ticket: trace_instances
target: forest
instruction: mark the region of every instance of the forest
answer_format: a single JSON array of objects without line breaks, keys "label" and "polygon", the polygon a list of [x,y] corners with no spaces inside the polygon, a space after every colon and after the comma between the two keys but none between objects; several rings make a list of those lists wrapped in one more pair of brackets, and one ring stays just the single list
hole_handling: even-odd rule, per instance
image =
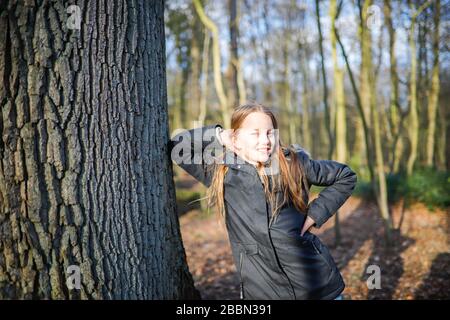
[{"label": "forest", "polygon": [[[449,192],[450,188],[448,131],[449,71],[448,31],[449,1],[297,1],[293,0],[273,1],[171,1],[166,4],[168,99],[171,128],[191,128],[218,122],[229,126],[232,109],[248,100],[254,100],[271,108],[279,116],[281,140],[286,144],[299,144],[318,159],[332,159],[349,164],[358,174],[358,184],[353,196],[321,233],[333,249],[342,267],[354,262],[354,267],[347,267],[352,286],[347,292],[356,299],[402,299],[449,298],[448,272],[438,275],[429,274],[431,281],[422,283],[426,271],[417,265],[428,259],[434,269],[448,269],[449,256],[443,248],[447,248]],[[204,196],[205,189],[180,170],[176,178],[179,209],[185,228],[183,235],[189,240],[188,247],[198,280],[207,297],[218,299],[223,295],[234,298],[230,291],[236,281],[228,275],[233,271],[231,257],[217,257],[216,249],[226,255],[226,233],[215,235],[216,224],[203,201],[195,201]],[[388,270],[383,290],[368,290],[364,281],[369,277],[364,268],[380,258],[383,268]],[[442,251],[433,257],[414,257],[416,252],[428,252],[432,242],[442,235]],[[398,283],[405,268],[411,268],[411,274],[405,274],[402,283]],[[366,246],[360,257],[352,256]],[[412,236],[412,232],[419,232],[423,237]],[[355,234],[359,229],[364,235]]]},{"label": "forest", "polygon": [[[159,0],[37,1],[5,0],[0,2],[0,273],[0,300],[32,299],[133,300],[187,299],[232,300],[240,299],[240,278],[227,230],[220,220],[217,208],[207,205],[208,188],[171,159],[171,138],[181,131],[217,124],[229,130],[234,109],[249,102],[260,103],[277,115],[281,143],[287,146],[300,146],[313,158],[344,163],[356,173],[357,183],[351,196],[322,227],[310,230],[326,246],[345,280],[344,300],[446,300],[450,299],[450,160],[449,102],[450,98],[449,30],[450,6],[449,0]],[[311,199],[318,197],[327,186],[312,186]]]}]

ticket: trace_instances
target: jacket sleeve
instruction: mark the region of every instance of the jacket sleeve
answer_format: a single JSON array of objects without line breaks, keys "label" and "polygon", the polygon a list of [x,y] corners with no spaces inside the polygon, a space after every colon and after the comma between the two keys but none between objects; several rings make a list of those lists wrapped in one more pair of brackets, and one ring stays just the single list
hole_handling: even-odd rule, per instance
[{"label": "jacket sleeve", "polygon": [[215,124],[180,132],[169,140],[169,153],[172,160],[197,180],[209,188],[212,180],[214,163],[214,155],[217,150],[223,150],[223,147],[217,135],[217,127],[223,127],[219,124]]},{"label": "jacket sleeve", "polygon": [[342,206],[352,193],[355,187],[357,180],[356,174],[347,165],[331,160],[314,160],[304,151],[297,152],[299,159],[303,165],[309,185],[326,186],[313,201],[309,204],[307,213],[315,222],[314,226],[319,228]]}]

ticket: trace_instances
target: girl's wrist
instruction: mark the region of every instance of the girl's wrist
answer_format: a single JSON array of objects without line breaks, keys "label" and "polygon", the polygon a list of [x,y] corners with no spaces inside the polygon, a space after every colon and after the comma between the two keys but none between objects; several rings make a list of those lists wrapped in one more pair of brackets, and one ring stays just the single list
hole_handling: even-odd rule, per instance
[{"label": "girl's wrist", "polygon": [[223,145],[223,141],[221,135],[223,131],[224,131],[222,127],[218,126],[217,128],[216,126],[216,136],[220,144]]}]

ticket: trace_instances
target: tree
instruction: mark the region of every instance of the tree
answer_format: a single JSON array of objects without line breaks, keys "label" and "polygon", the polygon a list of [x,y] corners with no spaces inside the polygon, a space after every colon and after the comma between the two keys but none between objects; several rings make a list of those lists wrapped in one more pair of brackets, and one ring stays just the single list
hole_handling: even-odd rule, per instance
[{"label": "tree", "polygon": [[325,59],[323,47],[323,35],[321,27],[320,16],[320,7],[319,0],[315,0],[315,5],[316,21],[318,30],[319,38],[318,43],[319,41],[319,49],[321,60],[321,66],[323,86],[323,100],[325,115],[325,125],[328,136],[329,142],[328,154],[328,158],[332,158],[334,147],[334,139],[333,132],[332,128],[334,127],[334,123],[331,116],[332,112],[330,110],[328,103],[328,93],[327,78],[325,68]]},{"label": "tree", "polygon": [[294,18],[294,14],[296,10],[296,3],[292,0],[283,7],[283,13],[286,18],[284,27],[283,28],[283,36],[281,52],[282,62],[282,108],[288,128],[288,141],[295,144],[297,135],[297,117],[292,101],[292,90],[290,82],[291,76],[290,46],[292,42],[293,29],[292,25]]},{"label": "tree", "polygon": [[229,59],[227,75],[228,79],[228,94],[230,106],[233,108],[237,103],[242,104],[246,101],[246,93],[244,80],[238,51],[239,25],[239,8],[236,0],[228,0],[229,19],[230,49],[230,59]]},{"label": "tree", "polygon": [[[194,39],[196,39],[194,26],[191,26],[190,12],[187,10],[181,11],[175,10],[166,4],[165,17],[165,25],[167,29],[173,37],[174,46],[172,51],[175,56],[175,62],[179,67],[179,71],[172,77],[168,79],[170,90],[168,94],[173,99],[169,99],[169,103],[168,107],[170,120],[170,127],[172,131],[180,128],[184,128],[189,124],[195,109],[193,108],[191,102],[197,98],[195,75],[197,66],[196,59],[197,44]],[[182,169],[175,165],[174,172],[174,176],[180,176]],[[190,28],[194,36],[190,35]],[[170,55],[167,55],[167,59],[170,60]]]},{"label": "tree", "polygon": [[312,146],[312,137],[310,125],[310,108],[312,97],[311,92],[310,94],[309,80],[310,69],[307,63],[310,58],[309,49],[307,48],[307,44],[305,40],[298,43],[299,61],[302,78],[301,84],[302,90],[302,112],[301,125],[302,143],[306,150],[311,150]]},{"label": "tree", "polygon": [[392,14],[392,2],[388,0],[384,0],[384,14],[389,36],[389,46],[390,68],[390,105],[389,110],[390,118],[390,131],[392,138],[391,153],[390,171],[394,173],[398,173],[400,162],[400,158],[402,153],[403,145],[401,137],[403,120],[404,116],[401,111],[399,99],[399,78],[397,68],[397,61],[395,53],[396,33],[393,23]]},{"label": "tree", "polygon": [[410,151],[407,163],[407,174],[411,176],[417,156],[417,154],[419,135],[419,124],[417,102],[417,57],[415,35],[415,30],[417,18],[431,3],[431,1],[424,2],[417,10],[410,0],[409,5],[411,13],[411,23],[409,37],[409,46],[411,58],[411,64],[410,87],[409,98],[410,102],[408,120],[408,133],[410,141]]},{"label": "tree", "polygon": [[439,36],[440,14],[440,2],[441,1],[437,0],[434,5],[434,21],[433,44],[433,64],[431,86],[429,91],[428,114],[427,148],[426,156],[426,163],[429,167],[433,165],[434,153],[435,142],[436,124],[436,118],[439,95],[440,86],[439,75]]},{"label": "tree", "polygon": [[367,118],[370,117],[374,129],[369,131],[371,138],[373,150],[375,157],[375,167],[376,177],[373,181],[374,190],[376,190],[377,203],[384,223],[386,243],[389,245],[391,241],[392,220],[389,211],[387,195],[387,187],[384,169],[384,158],[381,143],[381,137],[378,106],[376,92],[376,80],[374,74],[372,59],[372,38],[371,31],[367,23],[369,7],[372,3],[372,0],[365,0],[363,6],[360,6],[361,18],[360,24],[361,32],[361,52],[362,56],[361,67],[361,100],[363,104],[363,111],[368,110]]},{"label": "tree", "polygon": [[[358,6],[360,14],[360,30],[361,52],[361,80],[360,91],[358,91],[348,57],[339,36],[337,28],[334,28],[336,39],[341,49],[342,53],[347,69],[354,94],[356,99],[356,103],[362,122],[364,137],[366,144],[366,157],[368,161],[368,167],[370,175],[370,179],[376,198],[381,217],[383,218],[386,246],[391,243],[392,235],[391,237],[392,222],[388,205],[386,180],[384,170],[384,163],[381,142],[381,135],[378,115],[376,96],[376,85],[373,73],[372,54],[372,38],[370,30],[367,25],[368,9],[371,4],[371,0],[364,0],[363,5],[358,0]],[[368,125],[368,119],[369,115],[373,122],[373,130],[369,130]],[[375,154],[375,166],[373,162],[372,154]],[[365,112],[366,108],[369,111]]]},{"label": "tree", "polygon": [[[61,2],[40,2],[35,6],[11,0],[1,3],[0,75],[4,82],[0,89],[1,112],[0,171],[0,299],[15,298],[173,299],[198,297],[187,266],[176,213],[171,161],[168,155],[169,132],[166,93],[163,1],[138,1],[132,5],[125,1],[103,2],[92,1],[69,7],[69,14]],[[68,266],[80,267],[81,285],[80,290],[69,290],[66,284]],[[82,19],[78,30],[77,19]]]},{"label": "tree", "polygon": [[[336,0],[331,0],[329,12],[331,23],[330,37],[331,41],[333,66],[334,92],[335,126],[335,157],[337,161],[344,163],[347,161],[346,157],[347,151],[346,134],[347,130],[346,117],[344,83],[344,70],[339,66],[337,58],[336,41],[335,31],[336,27],[336,21],[339,15],[339,12],[342,5],[342,1],[340,2],[339,7],[336,4]],[[339,212],[336,212],[335,217],[335,244],[339,245],[341,237],[340,236]]]},{"label": "tree", "polygon": [[217,94],[221,108],[222,117],[224,126],[227,127],[231,124],[231,117],[228,102],[228,98],[225,93],[225,90],[223,85],[221,67],[221,60],[219,40],[219,32],[217,27],[215,23],[206,15],[200,0],[193,0],[194,6],[197,13],[202,22],[208,30],[210,30],[212,38],[212,48],[213,66],[214,82]]}]

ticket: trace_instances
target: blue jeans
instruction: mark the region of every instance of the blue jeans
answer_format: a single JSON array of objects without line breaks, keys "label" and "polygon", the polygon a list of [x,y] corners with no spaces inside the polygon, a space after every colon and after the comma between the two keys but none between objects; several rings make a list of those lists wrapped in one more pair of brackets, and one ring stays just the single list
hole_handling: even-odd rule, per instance
[{"label": "blue jeans", "polygon": [[343,300],[343,295],[341,294],[337,296],[334,300]]}]

